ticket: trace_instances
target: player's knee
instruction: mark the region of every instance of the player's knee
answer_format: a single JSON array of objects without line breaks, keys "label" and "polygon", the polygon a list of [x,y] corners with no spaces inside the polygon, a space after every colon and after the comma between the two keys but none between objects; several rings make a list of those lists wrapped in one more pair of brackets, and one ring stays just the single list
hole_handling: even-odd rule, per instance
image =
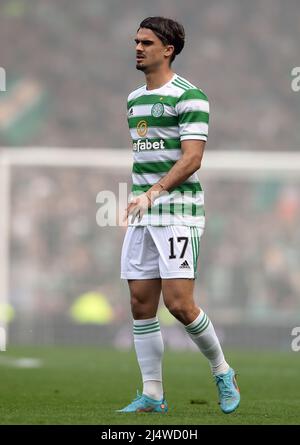
[{"label": "player's knee", "polygon": [[151,318],[151,315],[148,314],[151,312],[151,308],[150,308],[148,303],[135,296],[131,296],[131,308],[132,314],[134,319],[147,318],[147,317]]},{"label": "player's knee", "polygon": [[185,304],[181,302],[170,302],[170,303],[166,305],[169,311],[173,316],[179,320],[181,320],[185,318],[186,314],[188,314],[189,310],[189,309],[186,304]]},{"label": "player's knee", "polygon": [[137,297],[133,295],[132,294],[130,302],[132,310],[138,310],[142,305],[142,304],[141,300]]}]

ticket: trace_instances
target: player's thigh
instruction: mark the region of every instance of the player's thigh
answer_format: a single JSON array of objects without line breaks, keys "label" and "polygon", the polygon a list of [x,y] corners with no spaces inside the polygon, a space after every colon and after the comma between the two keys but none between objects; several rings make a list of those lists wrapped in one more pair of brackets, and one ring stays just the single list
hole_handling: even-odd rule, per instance
[{"label": "player's thigh", "polygon": [[157,308],[159,302],[161,291],[161,279],[146,279],[144,280],[128,280],[129,290],[130,288],[131,304],[135,306],[136,304],[150,307]]},{"label": "player's thigh", "polygon": [[152,318],[156,316],[158,307],[161,290],[161,279],[154,279],[152,280],[130,280],[128,281],[130,289],[131,299],[130,301],[131,305],[131,311],[134,319],[148,319]]},{"label": "player's thigh", "polygon": [[167,308],[172,310],[173,309],[185,307],[192,307],[195,305],[194,298],[194,291],[195,279],[162,279],[162,293],[164,302]]}]

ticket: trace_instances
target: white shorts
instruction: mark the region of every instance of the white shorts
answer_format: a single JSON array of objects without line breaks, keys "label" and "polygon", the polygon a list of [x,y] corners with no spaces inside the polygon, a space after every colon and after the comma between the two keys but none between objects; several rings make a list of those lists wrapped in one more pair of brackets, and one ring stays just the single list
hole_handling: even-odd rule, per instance
[{"label": "white shorts", "polygon": [[121,279],[148,279],[161,278],[165,279],[178,278],[188,278],[193,279],[197,277],[197,262],[199,254],[200,240],[204,230],[199,227],[194,227],[174,225],[172,226],[129,226],[124,239],[121,258]]}]

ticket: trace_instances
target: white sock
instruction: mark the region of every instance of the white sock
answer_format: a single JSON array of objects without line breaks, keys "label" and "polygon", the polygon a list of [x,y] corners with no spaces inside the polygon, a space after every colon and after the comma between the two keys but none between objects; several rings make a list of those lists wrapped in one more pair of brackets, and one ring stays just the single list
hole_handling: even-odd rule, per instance
[{"label": "white sock", "polygon": [[201,310],[197,318],[191,323],[185,327],[186,331],[204,355],[209,361],[211,368],[213,375],[221,374],[227,372],[230,367],[225,360],[223,352],[217,336],[214,329],[213,325],[205,313]]},{"label": "white sock", "polygon": [[163,397],[162,374],[162,360],[164,349],[163,341],[158,320],[156,317],[145,320],[134,320],[133,327],[135,349],[143,380],[143,394],[147,395],[147,396],[156,400],[161,400]]}]

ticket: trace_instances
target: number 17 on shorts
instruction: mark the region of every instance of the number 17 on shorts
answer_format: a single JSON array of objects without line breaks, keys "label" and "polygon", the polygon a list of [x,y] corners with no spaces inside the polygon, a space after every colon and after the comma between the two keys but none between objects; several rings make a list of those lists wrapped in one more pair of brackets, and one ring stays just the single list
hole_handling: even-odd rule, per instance
[{"label": "number 17 on shorts", "polygon": [[121,278],[128,279],[144,279],[161,278],[165,279],[178,278],[196,278],[197,270],[197,263],[199,255],[200,245],[200,239],[203,233],[203,229],[199,227],[172,225],[174,226],[142,226],[128,227],[126,235],[123,244],[121,266]]}]

